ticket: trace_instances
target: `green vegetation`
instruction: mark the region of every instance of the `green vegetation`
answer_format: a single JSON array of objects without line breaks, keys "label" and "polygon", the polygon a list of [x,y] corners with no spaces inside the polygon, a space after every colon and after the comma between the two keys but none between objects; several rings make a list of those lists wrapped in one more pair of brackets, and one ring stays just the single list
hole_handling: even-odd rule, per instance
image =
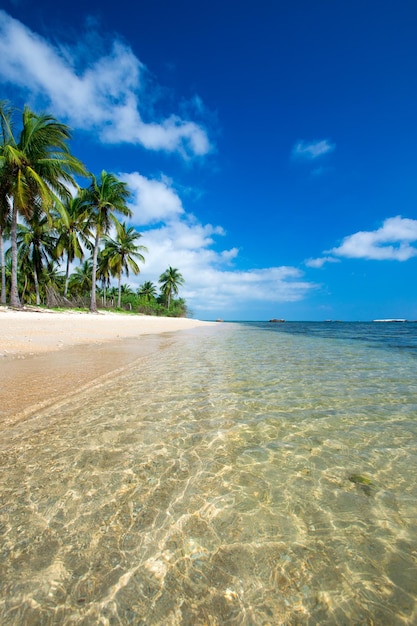
[{"label": "green vegetation", "polygon": [[[85,167],[70,151],[69,144],[71,133],[68,127],[47,114],[37,115],[26,106],[22,112],[20,132],[15,131],[15,113],[7,102],[0,102],[0,232],[1,304],[18,308],[25,304],[45,305],[51,307],[88,307],[94,313],[98,307],[132,311],[156,315],[184,316],[188,313],[185,301],[177,297],[184,280],[179,270],[170,266],[158,279],[160,290],[148,280],[134,293],[130,286],[122,283],[122,275],[140,274],[139,263],[145,263],[146,247],[138,243],[142,236],[135,228],[119,221],[118,216],[131,217],[131,211],[127,205],[130,194],[127,184],[114,175],[103,170],[99,177],[89,174]],[[82,177],[89,181],[84,188],[79,186],[76,177]],[[111,279],[117,280],[117,288],[111,285]],[[78,262],[71,274],[71,264]]]}]

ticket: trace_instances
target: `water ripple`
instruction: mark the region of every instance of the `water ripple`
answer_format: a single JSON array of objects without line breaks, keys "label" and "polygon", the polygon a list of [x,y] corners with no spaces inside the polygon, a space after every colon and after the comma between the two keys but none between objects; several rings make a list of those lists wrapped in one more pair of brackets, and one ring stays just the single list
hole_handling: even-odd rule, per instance
[{"label": "water ripple", "polygon": [[2,448],[1,509],[0,614],[3,625],[56,624],[236,625],[273,624],[416,624],[417,572],[417,471],[416,383],[412,360],[400,354],[324,337],[261,332],[258,328],[231,326],[217,332],[206,330],[192,337],[179,334],[156,353],[131,365],[112,379],[37,414],[35,418],[6,430]]}]

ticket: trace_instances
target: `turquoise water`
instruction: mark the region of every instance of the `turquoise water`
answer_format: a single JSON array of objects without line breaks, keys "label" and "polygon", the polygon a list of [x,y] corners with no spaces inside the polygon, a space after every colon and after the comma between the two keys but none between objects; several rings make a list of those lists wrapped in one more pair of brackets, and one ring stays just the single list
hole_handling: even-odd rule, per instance
[{"label": "turquoise water", "polygon": [[397,625],[417,624],[417,324],[251,323],[223,324],[157,338],[158,348],[117,374],[34,415],[32,419],[6,430],[1,442],[0,575],[0,624],[5,625],[229,625]]}]

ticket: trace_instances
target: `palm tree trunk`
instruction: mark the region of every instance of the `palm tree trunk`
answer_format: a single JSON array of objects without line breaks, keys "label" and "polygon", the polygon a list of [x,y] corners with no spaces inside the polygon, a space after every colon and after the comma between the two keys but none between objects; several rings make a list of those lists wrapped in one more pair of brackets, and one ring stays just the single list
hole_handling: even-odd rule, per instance
[{"label": "palm tree trunk", "polygon": [[24,301],[28,284],[28,279],[26,275],[25,274],[24,280],[24,284],[22,289],[22,293],[21,295],[22,301]]},{"label": "palm tree trunk", "polygon": [[33,271],[35,288],[36,300],[36,305],[39,306],[40,304],[39,284],[38,278],[38,274],[36,269],[36,265],[34,262],[34,269]]},{"label": "palm tree trunk", "polygon": [[17,279],[18,268],[17,267],[17,209],[13,206],[12,214],[11,233],[12,266],[11,271],[10,305],[13,307],[20,308],[21,307],[21,303],[19,299]]},{"label": "palm tree trunk", "polygon": [[121,308],[121,273],[119,273],[118,280],[118,308]]},{"label": "palm tree trunk", "polygon": [[64,294],[63,294],[65,298],[67,297],[69,281],[69,268],[70,266],[69,255],[67,255],[66,270],[65,281],[64,290]]},{"label": "palm tree trunk", "polygon": [[93,255],[92,276],[91,293],[90,308],[90,312],[97,313],[96,294],[96,282],[97,264],[99,244],[99,234],[97,233],[96,235],[94,248]]},{"label": "palm tree trunk", "polygon": [[4,240],[3,233],[1,230],[0,235],[0,252],[1,274],[1,297],[0,302],[2,305],[6,305],[6,270],[5,261]]}]

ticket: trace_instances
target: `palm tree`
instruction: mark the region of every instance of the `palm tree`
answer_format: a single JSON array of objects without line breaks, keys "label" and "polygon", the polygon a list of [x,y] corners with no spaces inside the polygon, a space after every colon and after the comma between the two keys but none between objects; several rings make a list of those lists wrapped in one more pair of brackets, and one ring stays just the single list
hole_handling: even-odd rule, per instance
[{"label": "palm tree", "polygon": [[5,254],[4,239],[8,237],[10,233],[11,217],[11,208],[7,197],[3,206],[1,204],[1,197],[0,199],[0,254],[1,276],[1,288],[0,303],[5,306],[6,302],[6,267]]},{"label": "palm tree", "polygon": [[11,306],[20,307],[17,283],[17,219],[19,214],[30,220],[36,200],[40,201],[44,211],[48,212],[56,199],[69,197],[68,185],[76,186],[74,175],[87,175],[84,165],[71,154],[67,143],[71,136],[69,128],[48,114],[37,115],[25,106],[22,116],[22,127],[18,139],[14,134],[12,124],[12,116],[5,103],[0,103],[0,116],[2,137],[0,143],[0,204],[4,207],[6,200],[11,199],[11,241],[12,269],[10,299]]},{"label": "palm tree", "polygon": [[59,262],[55,260],[49,262],[47,267],[43,268],[40,282],[47,307],[53,307],[62,306],[63,303],[62,298],[59,294],[63,292],[65,277],[62,272]]},{"label": "palm tree", "polygon": [[97,279],[101,281],[102,285],[101,294],[102,292],[102,303],[105,308],[107,305],[107,290],[110,285],[110,280],[111,274],[109,266],[109,261],[107,257],[103,253],[103,251],[99,251],[97,263],[97,271],[96,273]]},{"label": "palm tree", "polygon": [[118,306],[120,309],[121,303],[121,277],[124,270],[128,277],[130,268],[135,275],[139,274],[140,269],[136,261],[145,262],[145,258],[141,252],[147,252],[147,248],[142,245],[137,245],[136,242],[143,236],[132,227],[127,227],[125,223],[116,223],[116,235],[114,239],[108,236],[105,237],[105,246],[103,252],[103,256],[107,259],[109,268],[111,273],[118,278]]},{"label": "palm tree", "polygon": [[173,294],[177,296],[179,286],[181,286],[186,282],[178,269],[169,267],[160,277],[158,282],[161,284],[161,291],[167,301],[167,308],[170,309],[171,298]]},{"label": "palm tree", "polygon": [[111,301],[112,306],[114,307],[114,302],[116,297],[118,293],[118,291],[116,287],[113,286],[109,288],[108,293],[108,297]]},{"label": "palm tree", "polygon": [[57,229],[59,233],[59,238],[57,244],[57,256],[60,257],[66,255],[66,266],[64,290],[63,296],[67,298],[69,280],[70,264],[76,259],[82,260],[84,256],[84,252],[83,245],[88,246],[88,231],[85,210],[86,210],[85,201],[78,195],[66,199],[59,211],[59,217],[57,220]]},{"label": "palm tree", "polygon": [[[5,306],[6,302],[6,266],[4,242],[4,238],[9,236],[10,232],[11,218],[11,208],[10,199],[8,195],[7,188],[3,185],[7,184],[3,177],[1,168],[0,183],[0,253],[1,275],[1,292],[0,303]],[[2,143],[1,148],[1,154],[3,153],[5,144],[7,142],[8,132],[3,120],[3,116],[0,116],[1,129],[1,138]],[[11,114],[9,109],[6,103],[0,103],[0,105],[4,112],[5,119],[8,120]]]},{"label": "palm tree", "polygon": [[10,249],[8,249],[5,254],[5,263],[4,268],[5,268],[6,290],[6,298],[9,291],[10,291],[11,275],[11,253]]},{"label": "palm tree", "polygon": [[[22,257],[22,259],[18,253],[18,292],[19,292],[21,301],[30,304],[35,304],[36,298],[33,277],[32,265],[29,257]],[[11,260],[12,262],[11,248],[9,248],[6,254],[6,257],[10,257],[10,271],[12,268]]]},{"label": "palm tree", "polygon": [[134,291],[130,285],[126,283],[121,285],[121,294],[124,296],[134,296]]},{"label": "palm tree", "polygon": [[59,293],[62,289],[65,279],[64,275],[62,273],[59,263],[56,261],[52,260],[48,265],[46,273],[44,269],[44,282],[47,287],[56,291]]},{"label": "palm tree", "polygon": [[41,208],[38,204],[34,210],[28,223],[17,224],[16,242],[17,240],[19,262],[23,266],[29,262],[33,276],[36,298],[36,304],[40,305],[39,280],[45,266],[50,266],[52,261],[55,257],[56,250],[57,236],[50,227],[47,216],[43,213]]},{"label": "palm tree", "polygon": [[146,302],[148,302],[156,298],[157,292],[157,288],[155,284],[150,281],[145,281],[139,288],[136,293],[141,297],[143,297]]},{"label": "palm tree", "polygon": [[69,284],[70,291],[75,295],[85,295],[89,294],[91,289],[92,283],[92,259],[88,259],[75,268],[74,272],[70,275]]},{"label": "palm tree", "polygon": [[93,176],[90,186],[84,192],[83,197],[87,203],[87,217],[89,226],[92,230],[94,238],[93,251],[91,299],[90,306],[90,312],[97,312],[96,295],[96,282],[97,264],[100,240],[105,235],[109,233],[111,225],[117,223],[116,212],[129,217],[132,213],[126,204],[127,199],[130,195],[127,184],[117,179],[115,175],[107,172],[103,170],[99,179]]}]

